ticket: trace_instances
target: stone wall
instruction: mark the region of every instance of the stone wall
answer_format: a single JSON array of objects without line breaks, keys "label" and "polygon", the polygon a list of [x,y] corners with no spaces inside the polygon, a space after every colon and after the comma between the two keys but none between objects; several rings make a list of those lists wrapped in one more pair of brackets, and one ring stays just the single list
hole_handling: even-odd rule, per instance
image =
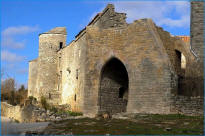
[{"label": "stone wall", "polygon": [[[97,14],[93,20],[81,31],[76,35],[76,39],[66,46],[66,31],[64,27],[57,27],[48,32],[44,33],[39,36],[39,56],[37,62],[31,61],[29,65],[29,95],[36,95],[46,97],[50,103],[57,104],[70,104],[73,111],[81,111],[87,116],[93,116],[101,112],[108,111],[112,113],[124,111],[132,113],[152,113],[167,114],[172,113],[172,106],[181,107],[180,103],[188,103],[188,99],[175,98],[176,104],[171,96],[179,93],[183,95],[202,95],[203,89],[203,57],[202,53],[203,47],[202,32],[198,30],[203,30],[201,25],[203,24],[202,17],[202,10],[201,3],[192,3],[192,12],[191,41],[192,47],[199,55],[198,60],[194,52],[189,50],[190,45],[176,37],[172,36],[161,28],[156,26],[151,19],[143,19],[137,20],[130,24],[126,24],[126,17],[124,13],[115,13],[114,6],[109,4],[101,13]],[[119,71],[119,67],[112,66],[107,69],[107,74],[103,74],[103,69],[111,59],[117,59],[124,66],[128,76],[127,85],[121,84],[121,77],[114,72]],[[126,91],[126,102],[119,98],[119,93],[123,87]],[[185,56],[186,64],[186,68],[181,67],[181,55]],[[181,84],[186,87],[178,89]],[[37,67],[37,71],[31,71]],[[197,22],[200,24],[198,28]]]},{"label": "stone wall", "polygon": [[[34,105],[30,103],[27,106],[26,103],[23,107],[17,106],[19,105],[15,106],[11,105],[5,102],[2,102],[1,105],[1,116],[7,117],[11,119],[16,120],[20,122],[40,122],[51,121],[55,121],[64,119],[73,118],[73,117],[66,113],[59,114],[55,112],[43,109],[36,105]],[[62,106],[58,106],[58,108],[63,107],[66,105],[60,105]]]},{"label": "stone wall", "polygon": [[168,97],[171,93],[176,87],[176,84],[174,78],[174,71],[171,66],[171,63],[162,42],[152,21],[148,19],[141,19],[143,20],[138,20],[131,24],[126,27],[105,29],[101,29],[97,27],[87,27],[86,31],[88,43],[87,51],[85,77],[86,75],[84,106],[85,107],[84,114],[96,114],[99,109],[99,87],[101,75],[102,68],[110,59],[114,57],[120,60],[125,66],[127,71],[128,71],[129,83],[127,112],[134,112],[138,113],[142,112],[149,113],[170,113],[170,105]]},{"label": "stone wall", "polygon": [[83,111],[84,93],[84,81],[85,77],[84,72],[85,74],[85,68],[84,64],[86,57],[85,59],[86,51],[86,44],[85,36],[83,36],[79,39],[77,39],[74,41],[68,46],[58,53],[60,61],[59,66],[59,73],[61,72],[63,74],[60,74],[62,76],[60,81],[59,84],[61,87],[61,94],[62,104],[68,103],[67,104],[71,105],[71,110],[74,111]]},{"label": "stone wall", "polygon": [[203,62],[204,50],[204,3],[203,1],[199,2],[201,1],[192,1],[191,4],[191,45],[193,50],[199,58],[201,62]]},{"label": "stone wall", "polygon": [[187,86],[186,90],[190,92],[192,92],[191,95],[192,96],[204,96],[204,2],[194,1],[196,2],[191,2],[191,33],[190,31],[191,37],[191,49],[194,53],[196,57],[195,58],[192,62],[187,65],[187,69],[186,78]]},{"label": "stone wall", "polygon": [[124,13],[119,13],[115,12],[114,7],[112,4],[108,4],[106,8],[100,13],[97,14],[94,18],[88,25],[89,26],[97,26],[97,27],[105,29],[106,28],[120,27],[127,26],[126,19],[126,14]]},{"label": "stone wall", "polygon": [[22,120],[21,115],[21,107],[19,106],[14,106],[9,104],[5,102],[1,102],[1,116],[3,116],[15,119],[19,121],[21,121]]},{"label": "stone wall", "polygon": [[184,78],[185,74],[185,69],[182,69],[181,66],[181,61],[177,53],[178,52],[184,55],[188,63],[189,58],[192,54],[188,51],[185,49],[187,45],[181,41],[176,37],[171,36],[169,32],[163,30],[162,28],[158,27],[157,26],[157,30],[163,43],[163,45],[165,48],[171,62],[172,66],[177,74],[178,75],[183,76]]},{"label": "stone wall", "polygon": [[38,68],[38,59],[34,59],[36,60],[33,60],[29,62],[29,71],[28,86],[28,96],[32,96],[36,98],[38,98],[39,94],[36,92],[38,92],[36,88],[36,86],[38,71],[37,72]]},{"label": "stone wall", "polygon": [[1,116],[4,116],[12,119],[17,120],[20,122],[35,122],[36,120],[36,118],[33,112],[33,106],[31,105],[23,107],[18,106],[20,105],[14,106],[9,104],[5,102],[1,102]]},{"label": "stone wall", "polygon": [[177,95],[179,96],[172,96],[172,106],[171,110],[173,113],[177,113],[189,115],[203,115],[204,111],[204,98],[202,97],[191,97],[183,96]]},{"label": "stone wall", "polygon": [[[165,48],[175,72],[177,75],[177,87],[178,85],[176,92],[173,93],[177,94],[191,96],[193,93],[193,89],[191,90],[186,86],[190,84],[188,79],[187,74],[190,70],[190,64],[192,64],[194,60],[195,62],[195,57],[193,53],[190,50],[190,44],[188,43],[183,42],[182,40],[177,37],[171,36],[170,33],[167,32],[162,29],[163,28],[157,27],[157,30],[159,34]],[[184,67],[182,67],[182,63],[184,63]]]}]

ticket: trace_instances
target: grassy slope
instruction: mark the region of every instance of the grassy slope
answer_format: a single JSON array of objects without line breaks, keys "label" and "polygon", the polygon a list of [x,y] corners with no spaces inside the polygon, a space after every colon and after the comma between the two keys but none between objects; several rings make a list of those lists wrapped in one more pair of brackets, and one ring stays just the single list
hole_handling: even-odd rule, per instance
[{"label": "grassy slope", "polygon": [[48,126],[49,127],[45,130],[44,134],[82,134],[80,135],[84,134],[88,135],[93,134],[108,134],[117,135],[122,134],[120,135],[143,134],[173,134],[178,135],[185,134],[183,135],[192,134],[196,135],[203,134],[203,117],[195,116],[194,118],[193,116],[175,115],[138,115],[134,117],[135,118],[125,120],[119,119],[93,119],[89,118],[77,119],[73,119],[55,122]]}]

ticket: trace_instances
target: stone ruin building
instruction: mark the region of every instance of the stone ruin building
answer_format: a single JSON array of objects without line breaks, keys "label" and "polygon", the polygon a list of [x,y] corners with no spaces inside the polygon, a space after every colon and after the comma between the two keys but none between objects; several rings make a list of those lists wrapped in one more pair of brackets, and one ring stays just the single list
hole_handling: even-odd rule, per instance
[{"label": "stone ruin building", "polygon": [[122,112],[133,113],[151,113],[166,114],[173,113],[196,114],[203,114],[203,33],[203,14],[204,16],[203,2],[191,2],[191,30],[190,43],[185,43],[179,37],[171,35],[160,27],[156,26],[154,22],[150,19],[139,19],[130,24],[126,23],[126,13],[115,13],[113,4],[109,4],[102,12],[97,14],[91,22],[81,31],[76,36],[72,42],[66,45],[67,32],[65,27],[57,27],[47,32],[39,34],[39,54],[38,58],[29,62],[29,67],[28,96],[36,97],[39,100],[41,96],[47,97],[48,102],[55,105],[64,104],[70,104],[72,111],[82,112],[87,116],[94,116],[99,113],[108,112],[111,114]]}]

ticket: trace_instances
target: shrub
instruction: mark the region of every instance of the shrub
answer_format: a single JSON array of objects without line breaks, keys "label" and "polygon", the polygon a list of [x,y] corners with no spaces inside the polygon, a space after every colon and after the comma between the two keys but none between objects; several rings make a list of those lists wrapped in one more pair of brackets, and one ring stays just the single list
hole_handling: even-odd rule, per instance
[{"label": "shrub", "polygon": [[71,116],[82,116],[84,114],[81,112],[77,112],[67,111],[67,113]]},{"label": "shrub", "polygon": [[42,96],[40,100],[40,101],[42,108],[44,108],[46,110],[50,109],[50,106],[47,102],[46,98]]},{"label": "shrub", "polygon": [[57,111],[58,113],[58,109],[54,106],[50,106],[50,109],[49,110],[56,113]]},{"label": "shrub", "polygon": [[63,111],[58,109],[56,113],[58,115],[65,114],[66,112],[67,111]]},{"label": "shrub", "polygon": [[30,101],[35,100],[33,101],[37,101],[37,99],[35,97],[31,96],[28,97]]},{"label": "shrub", "polygon": [[66,114],[72,116],[82,116],[84,114],[81,112],[74,112],[67,110],[68,111],[57,109],[58,111],[57,110],[56,114],[61,115],[62,114]]}]

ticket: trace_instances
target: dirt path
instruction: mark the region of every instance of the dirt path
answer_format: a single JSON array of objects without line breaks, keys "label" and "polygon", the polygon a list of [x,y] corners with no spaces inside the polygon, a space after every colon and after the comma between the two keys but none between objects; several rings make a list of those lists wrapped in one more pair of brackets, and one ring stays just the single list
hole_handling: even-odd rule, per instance
[{"label": "dirt path", "polygon": [[9,135],[13,134],[18,135],[16,134],[20,135],[18,134],[25,135],[23,134],[27,131],[40,131],[44,129],[48,126],[49,122],[45,122],[33,123],[18,123],[12,122],[9,118],[5,117],[1,117],[1,127],[2,135]]}]

